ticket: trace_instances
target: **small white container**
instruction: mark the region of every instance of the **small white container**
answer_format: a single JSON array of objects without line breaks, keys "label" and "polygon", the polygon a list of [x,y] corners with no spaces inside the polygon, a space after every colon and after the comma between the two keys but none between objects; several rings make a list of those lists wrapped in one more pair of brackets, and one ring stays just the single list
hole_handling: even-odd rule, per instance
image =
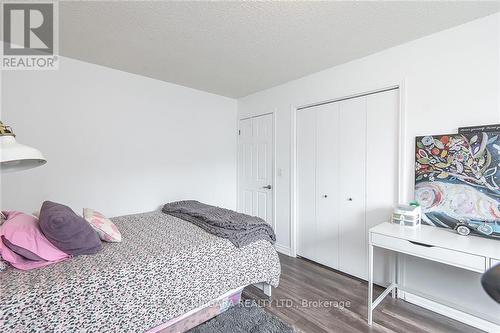
[{"label": "small white container", "polygon": [[399,205],[395,207],[392,215],[392,223],[398,224],[409,227],[415,227],[421,225],[421,206],[403,205]]}]

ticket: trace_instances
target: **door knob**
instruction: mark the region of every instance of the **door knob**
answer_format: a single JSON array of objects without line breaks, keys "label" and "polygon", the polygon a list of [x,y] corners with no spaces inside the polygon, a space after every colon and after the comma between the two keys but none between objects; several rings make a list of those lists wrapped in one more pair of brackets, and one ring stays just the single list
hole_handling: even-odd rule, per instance
[{"label": "door knob", "polygon": [[326,194],[322,196],[325,198],[327,198],[329,196]]},{"label": "door knob", "polygon": [[264,189],[272,189],[272,186],[270,185],[266,185],[268,186],[263,186]]},{"label": "door knob", "polygon": [[351,198],[346,199],[349,201],[353,201],[353,198],[349,197]]}]

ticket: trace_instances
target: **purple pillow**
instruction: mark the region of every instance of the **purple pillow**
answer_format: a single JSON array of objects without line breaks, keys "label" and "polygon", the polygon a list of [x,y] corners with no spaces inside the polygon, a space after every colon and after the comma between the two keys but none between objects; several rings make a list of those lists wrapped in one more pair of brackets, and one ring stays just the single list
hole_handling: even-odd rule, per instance
[{"label": "purple pillow", "polygon": [[102,247],[101,241],[97,234],[86,220],[76,214],[67,206],[49,201],[45,201],[42,205],[39,217],[39,224],[42,231],[46,238],[55,246],[62,251],[71,255],[94,254],[98,252]]}]

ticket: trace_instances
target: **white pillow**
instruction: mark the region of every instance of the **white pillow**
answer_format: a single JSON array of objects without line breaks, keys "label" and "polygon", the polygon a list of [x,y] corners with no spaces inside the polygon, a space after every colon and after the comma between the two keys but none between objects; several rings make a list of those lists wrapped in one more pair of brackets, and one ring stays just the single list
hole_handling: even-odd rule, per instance
[{"label": "white pillow", "polygon": [[117,227],[107,218],[102,214],[92,209],[88,208],[83,208],[83,217],[92,227],[98,234],[101,240],[109,242],[121,242],[122,238],[120,233]]}]

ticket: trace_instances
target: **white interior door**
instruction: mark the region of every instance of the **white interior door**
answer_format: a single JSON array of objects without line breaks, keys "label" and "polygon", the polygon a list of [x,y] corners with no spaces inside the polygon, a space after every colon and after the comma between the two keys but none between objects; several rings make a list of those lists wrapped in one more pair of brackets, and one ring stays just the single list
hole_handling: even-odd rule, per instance
[{"label": "white interior door", "polygon": [[238,203],[239,211],[253,216],[257,216],[263,219],[273,226],[273,212],[274,208],[273,197],[273,176],[274,155],[273,146],[274,130],[273,121],[273,114],[269,114],[261,116],[240,120],[239,145],[239,194]]},{"label": "white interior door", "polygon": [[316,260],[317,256],[316,240],[317,234],[316,211],[316,149],[316,133],[317,113],[316,108],[308,108],[297,112],[297,166],[297,182],[296,186],[297,190],[297,254],[305,258]]}]

